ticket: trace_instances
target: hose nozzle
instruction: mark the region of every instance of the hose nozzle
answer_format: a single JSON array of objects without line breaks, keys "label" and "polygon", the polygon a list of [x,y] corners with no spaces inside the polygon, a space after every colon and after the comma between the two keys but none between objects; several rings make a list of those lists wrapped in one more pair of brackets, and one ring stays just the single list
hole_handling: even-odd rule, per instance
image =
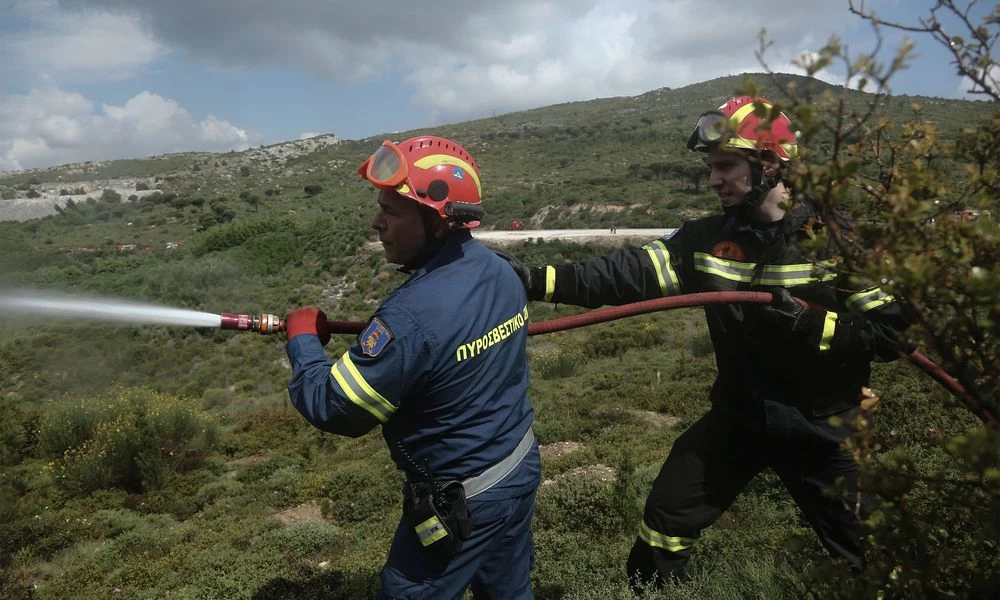
[{"label": "hose nozzle", "polygon": [[243,314],[221,313],[221,329],[257,332],[262,335],[269,334],[273,334],[285,330],[285,321],[276,315],[268,314]]}]

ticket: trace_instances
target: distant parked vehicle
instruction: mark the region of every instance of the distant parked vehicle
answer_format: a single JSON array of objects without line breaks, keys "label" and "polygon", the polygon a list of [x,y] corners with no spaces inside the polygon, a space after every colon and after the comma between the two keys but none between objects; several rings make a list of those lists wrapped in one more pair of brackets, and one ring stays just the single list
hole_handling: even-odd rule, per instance
[{"label": "distant parked vehicle", "polygon": [[510,223],[509,230],[514,231],[519,231],[525,229],[525,224],[520,220],[514,220]]}]

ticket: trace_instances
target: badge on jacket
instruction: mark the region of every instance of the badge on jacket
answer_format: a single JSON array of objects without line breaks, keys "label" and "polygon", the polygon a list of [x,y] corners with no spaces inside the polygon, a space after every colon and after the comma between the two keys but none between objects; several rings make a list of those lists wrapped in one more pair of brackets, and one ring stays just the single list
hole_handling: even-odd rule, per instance
[{"label": "badge on jacket", "polygon": [[359,337],[359,343],[363,354],[372,357],[377,357],[393,339],[393,335],[388,326],[377,317],[373,317],[365,331]]},{"label": "badge on jacket", "polygon": [[729,260],[742,261],[746,260],[746,253],[741,246],[731,241],[723,241],[716,244],[712,249],[710,254],[715,257]]}]

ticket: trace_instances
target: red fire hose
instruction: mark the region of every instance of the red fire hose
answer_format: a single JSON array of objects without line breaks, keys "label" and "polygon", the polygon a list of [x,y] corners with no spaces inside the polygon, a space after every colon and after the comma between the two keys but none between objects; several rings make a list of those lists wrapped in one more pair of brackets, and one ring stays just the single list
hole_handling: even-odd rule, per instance
[{"label": "red fire hose", "polygon": [[[737,303],[750,303],[765,304],[771,302],[772,296],[769,292],[732,291],[728,292],[704,292],[673,296],[595,310],[580,314],[529,324],[528,335],[537,335],[572,329],[627,317],[665,310],[714,304]],[[968,409],[989,426],[1000,428],[1000,421],[989,411],[978,403],[956,379],[947,373],[921,353],[915,351],[901,355],[918,367],[966,405]],[[356,321],[328,321],[330,333],[359,334],[365,327],[367,323]]]}]

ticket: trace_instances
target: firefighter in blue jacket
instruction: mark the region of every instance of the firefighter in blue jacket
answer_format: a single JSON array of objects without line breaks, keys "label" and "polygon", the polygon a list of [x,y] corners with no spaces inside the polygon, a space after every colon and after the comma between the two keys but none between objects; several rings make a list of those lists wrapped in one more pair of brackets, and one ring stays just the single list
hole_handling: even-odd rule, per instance
[{"label": "firefighter in blue jacket", "polygon": [[380,304],[356,343],[334,362],[322,348],[330,338],[325,315],[316,308],[301,308],[288,315],[286,323],[292,377],[288,387],[292,403],[309,422],[323,431],[354,437],[380,426],[395,464],[405,473],[404,510],[381,575],[381,593],[384,598],[460,598],[469,586],[476,598],[531,598],[530,574],[535,557],[530,525],[540,473],[540,457],[531,428],[534,413],[528,399],[529,374],[526,357],[527,297],[516,273],[504,259],[472,239],[471,231],[482,217],[480,171],[466,150],[451,140],[424,135],[397,144],[387,141],[359,167],[359,174],[378,189],[378,210],[372,222],[390,263],[398,264],[410,277]]},{"label": "firefighter in blue jacket", "polygon": [[[862,530],[853,494],[857,489],[858,467],[841,447],[848,429],[831,425],[830,416],[851,424],[868,389],[871,360],[892,360],[898,356],[897,333],[906,327],[894,300],[876,288],[861,289],[837,272],[838,259],[833,245],[816,257],[804,252],[799,243],[824,226],[822,215],[807,198],[789,208],[790,195],[785,183],[789,161],[797,154],[797,139],[785,114],[769,115],[772,105],[767,100],[740,96],[701,116],[687,146],[703,153],[710,171],[709,184],[722,202],[722,214],[688,222],[673,234],[639,247],[628,246],[609,255],[574,264],[519,269],[529,290],[529,298],[588,307],[623,304],[682,293],[755,289],[773,292],[772,305],[712,305],[704,307],[719,373],[711,391],[712,409],[675,441],[647,499],[642,525],[628,560],[628,575],[635,586],[680,577],[702,530],[716,521],[751,479],[768,466],[776,472],[829,552],[858,570],[863,565]],[[844,478],[849,494],[846,498],[829,495],[839,478]],[[808,310],[794,300],[793,294],[811,304]]]}]

